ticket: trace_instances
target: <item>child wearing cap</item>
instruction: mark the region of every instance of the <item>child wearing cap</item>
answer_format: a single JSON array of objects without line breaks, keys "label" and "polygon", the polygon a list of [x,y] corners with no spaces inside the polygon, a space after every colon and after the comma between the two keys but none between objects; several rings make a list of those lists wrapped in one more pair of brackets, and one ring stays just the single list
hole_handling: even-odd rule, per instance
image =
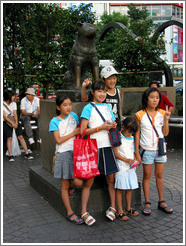
[{"label": "child wearing cap", "polygon": [[[104,102],[108,103],[111,107],[113,112],[116,119],[117,126],[120,130],[121,125],[121,121],[120,102],[120,96],[119,91],[115,86],[117,82],[117,76],[118,72],[115,70],[113,66],[105,66],[101,71],[101,79],[105,82],[107,89],[107,94],[106,98]],[[81,98],[82,102],[89,101],[89,94],[86,93],[86,88],[91,84],[92,80],[89,78],[88,78],[82,83]]]}]

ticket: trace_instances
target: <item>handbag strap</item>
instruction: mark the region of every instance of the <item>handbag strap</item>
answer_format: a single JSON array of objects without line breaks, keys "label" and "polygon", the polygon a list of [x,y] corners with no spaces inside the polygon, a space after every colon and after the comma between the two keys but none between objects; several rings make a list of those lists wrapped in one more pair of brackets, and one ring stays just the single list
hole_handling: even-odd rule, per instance
[{"label": "handbag strap", "polygon": [[106,121],[102,114],[101,113],[98,109],[95,104],[91,103],[91,104],[96,110],[97,111],[104,122]]},{"label": "handbag strap", "polygon": [[153,123],[152,122],[152,121],[146,109],[145,110],[146,112],[150,122],[151,122],[152,125],[157,137],[159,138],[159,135]]},{"label": "handbag strap", "polygon": [[3,106],[10,112],[11,115],[12,112],[7,105],[3,102]]},{"label": "handbag strap", "polygon": [[[67,130],[70,119],[71,114],[70,116],[69,114],[69,116],[66,128],[62,136],[64,136]],[[59,144],[56,150],[55,155],[56,156],[60,145]],[[62,118],[61,121],[63,120]]]}]

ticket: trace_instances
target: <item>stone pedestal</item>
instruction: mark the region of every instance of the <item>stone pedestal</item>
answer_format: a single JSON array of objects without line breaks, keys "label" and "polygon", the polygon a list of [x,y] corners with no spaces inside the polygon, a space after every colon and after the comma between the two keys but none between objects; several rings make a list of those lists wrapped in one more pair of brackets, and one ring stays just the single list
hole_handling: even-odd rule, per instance
[{"label": "stone pedestal", "polygon": [[[61,198],[61,181],[57,179],[53,178],[53,176],[50,172],[46,171],[43,167],[34,166],[30,168],[29,173],[30,185],[44,198],[59,212],[64,216],[66,216],[66,211]],[[90,213],[106,211],[110,205],[109,196],[108,192],[107,187],[104,186],[104,177],[98,176],[95,179],[93,187],[91,189],[90,195],[87,208]],[[70,201],[72,208],[76,213],[81,214],[81,189],[77,189],[74,194],[70,195]],[[139,183],[139,188],[133,191],[132,195],[132,199],[131,204],[133,208],[137,205],[140,205],[141,201],[141,188]],[[123,208],[126,204],[125,199],[125,191],[123,194]]]},{"label": "stone pedestal", "polygon": [[[53,178],[51,171],[52,167],[52,161],[55,151],[55,142],[53,136],[49,131],[49,124],[51,120],[56,114],[56,107],[55,100],[41,100],[41,138],[42,136],[41,152],[42,166],[35,166],[31,167],[29,171],[30,185],[40,193],[54,208],[58,210],[61,214],[66,215],[65,209],[61,199],[61,181],[57,179]],[[91,189],[91,191],[88,206],[88,211],[92,212],[97,211],[105,211],[110,205],[109,196],[106,182],[104,176],[97,176]],[[80,212],[81,206],[81,190],[77,190],[76,194],[70,196],[70,200],[72,207],[75,211]],[[134,191],[132,197],[132,206],[134,206],[141,203],[141,188],[139,183],[139,188]],[[79,117],[82,111],[82,110],[87,103],[77,102],[73,104],[72,111],[76,113]],[[125,206],[125,200],[123,196],[123,201]],[[122,195],[125,196],[125,193]]]},{"label": "stone pedestal", "polygon": [[67,89],[66,91],[66,89],[60,90],[57,91],[56,95],[61,94],[63,94],[67,96],[71,99],[72,102],[80,102],[81,100],[81,88],[78,89],[70,90]]}]

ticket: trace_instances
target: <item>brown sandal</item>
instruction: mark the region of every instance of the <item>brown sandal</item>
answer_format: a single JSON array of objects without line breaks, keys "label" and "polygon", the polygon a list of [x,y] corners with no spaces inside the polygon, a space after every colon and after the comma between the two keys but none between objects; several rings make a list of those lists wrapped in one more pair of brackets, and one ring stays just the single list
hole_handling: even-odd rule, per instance
[{"label": "brown sandal", "polygon": [[122,221],[126,221],[130,219],[129,218],[124,212],[122,213],[118,214],[120,213],[116,213],[116,217],[120,220]]},{"label": "brown sandal", "polygon": [[125,212],[127,215],[138,216],[139,214],[140,213],[133,208],[129,209],[131,210],[126,210]]}]

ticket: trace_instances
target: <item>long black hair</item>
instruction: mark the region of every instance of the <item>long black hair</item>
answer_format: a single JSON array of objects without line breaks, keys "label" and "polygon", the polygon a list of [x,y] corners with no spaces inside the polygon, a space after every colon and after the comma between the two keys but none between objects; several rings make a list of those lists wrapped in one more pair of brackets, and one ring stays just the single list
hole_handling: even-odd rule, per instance
[{"label": "long black hair", "polygon": [[3,96],[4,101],[9,101],[11,104],[12,100],[12,96],[16,95],[11,91],[4,91]]},{"label": "long black hair", "polygon": [[161,94],[157,88],[155,87],[151,87],[153,88],[149,88],[144,91],[142,98],[142,108],[145,109],[147,108],[148,100],[148,98],[151,92],[158,92],[159,96],[160,99],[158,104],[156,108],[156,109],[160,107],[159,106],[161,102]]},{"label": "long black hair", "polygon": [[[95,92],[97,90],[106,90],[106,86],[105,82],[101,81],[103,80],[99,80],[94,82],[93,82],[91,87],[91,91]],[[92,93],[90,93],[89,98],[90,102],[91,101],[93,100],[93,96]]]},{"label": "long black hair", "polygon": [[[66,99],[70,99],[71,100],[68,96],[63,94],[59,94],[58,96],[57,94],[56,101],[56,106],[60,106]],[[56,108],[56,114],[59,115],[60,115],[60,111]]]}]

